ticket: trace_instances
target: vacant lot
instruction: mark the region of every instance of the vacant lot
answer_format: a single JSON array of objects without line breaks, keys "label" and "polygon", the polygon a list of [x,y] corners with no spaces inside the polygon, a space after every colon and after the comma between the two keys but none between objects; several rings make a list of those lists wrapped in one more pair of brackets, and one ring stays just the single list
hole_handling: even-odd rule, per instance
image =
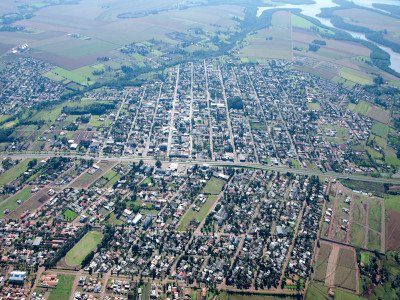
[{"label": "vacant lot", "polygon": [[369,230],[368,233],[368,249],[372,251],[376,251],[380,252],[381,250],[381,235],[371,230]]},{"label": "vacant lot", "polygon": [[367,202],[365,198],[358,195],[355,195],[353,198],[354,203],[353,212],[353,219],[358,222],[364,224],[366,223],[366,214]]},{"label": "vacant lot", "polygon": [[344,288],[355,291],[356,289],[356,285],[357,275],[355,263],[355,254],[353,250],[341,248],[339,254],[335,277],[335,285]]},{"label": "vacant lot", "polygon": [[226,182],[224,180],[213,177],[212,177],[207,183],[202,190],[201,193],[206,194],[219,194],[224,186]]},{"label": "vacant lot", "polygon": [[0,206],[0,218],[4,217],[6,214],[3,212],[7,209],[10,211],[12,211],[18,207],[20,205],[16,202],[20,199],[23,203],[24,202],[32,195],[31,193],[32,187],[28,186],[21,191],[6,200]]},{"label": "vacant lot", "polygon": [[367,116],[382,123],[386,124],[389,122],[390,118],[390,116],[388,112],[378,107],[374,106],[373,105],[369,111],[368,110]]},{"label": "vacant lot", "polygon": [[377,231],[381,232],[381,224],[382,222],[381,217],[382,207],[380,203],[378,201],[370,200],[369,205],[369,212],[368,221],[369,227]]},{"label": "vacant lot", "polygon": [[195,219],[201,222],[204,218],[209,210],[216,200],[217,196],[213,195],[209,195],[207,199],[206,203],[202,206],[198,212],[190,208],[189,209],[183,218],[181,222],[177,228],[178,231],[185,231],[188,225],[191,221]]},{"label": "vacant lot", "polygon": [[328,262],[332,247],[328,244],[324,243],[321,243],[319,250],[317,262],[315,267],[314,280],[319,281],[324,283],[325,281]]},{"label": "vacant lot", "polygon": [[67,254],[65,260],[66,264],[70,266],[75,266],[80,265],[83,260],[90,252],[94,250],[101,241],[103,236],[102,232],[92,231],[86,234]]},{"label": "vacant lot", "polygon": [[364,246],[365,236],[365,227],[353,222],[351,225],[350,240],[350,244],[351,244],[357,247],[362,247]]},{"label": "vacant lot", "polygon": [[27,159],[14,166],[1,175],[0,176],[0,186],[2,186],[11,182],[27,170],[28,165],[29,161],[34,160],[32,159]]},{"label": "vacant lot", "polygon": [[50,293],[48,300],[68,300],[70,295],[72,286],[75,279],[75,276],[69,275],[61,275],[59,278],[59,282],[57,288],[53,289]]},{"label": "vacant lot", "polygon": [[[13,212],[6,216],[11,219],[19,218],[22,213],[26,210],[28,210],[31,212],[35,211],[35,210],[46,202],[50,197],[48,194],[49,189],[48,188],[44,188],[32,195],[28,200],[24,202],[16,208]],[[56,191],[60,190],[58,188],[54,188],[55,192]]]}]

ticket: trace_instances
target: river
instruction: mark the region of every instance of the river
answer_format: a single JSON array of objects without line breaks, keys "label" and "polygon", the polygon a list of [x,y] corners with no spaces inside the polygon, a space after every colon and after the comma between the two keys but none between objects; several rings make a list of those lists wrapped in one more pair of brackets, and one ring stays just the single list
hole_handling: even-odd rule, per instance
[{"label": "river", "polygon": [[[283,8],[294,8],[301,9],[303,14],[314,18],[319,20],[323,25],[336,28],[330,21],[329,19],[321,18],[317,16],[321,11],[321,8],[328,7],[334,7],[338,5],[329,0],[316,0],[316,4],[309,4],[295,5],[289,4],[276,6],[266,7],[258,7],[257,18],[261,15],[263,11],[270,9]],[[400,73],[400,54],[393,51],[389,48],[381,45],[372,41],[368,40],[386,52],[390,55],[390,67],[394,70]],[[353,0],[354,3],[358,5],[370,8],[374,8],[372,6],[373,1],[369,0]],[[339,29],[347,32],[356,38],[367,40],[364,34],[345,30],[338,28]],[[399,5],[399,0],[380,0],[379,3],[384,4]]]}]

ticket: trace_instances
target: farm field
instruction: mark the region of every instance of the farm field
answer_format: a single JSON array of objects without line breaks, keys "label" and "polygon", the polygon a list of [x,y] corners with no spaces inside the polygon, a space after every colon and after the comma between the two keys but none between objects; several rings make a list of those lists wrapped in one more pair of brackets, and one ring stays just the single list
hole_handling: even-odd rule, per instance
[{"label": "farm field", "polygon": [[382,138],[386,139],[388,132],[388,126],[385,124],[379,122],[375,122],[371,129],[371,131],[372,133]]},{"label": "farm field", "polygon": [[50,292],[48,300],[68,300],[71,292],[71,289],[75,279],[75,276],[69,275],[61,275],[59,279],[59,283],[58,283],[57,287]]},{"label": "farm field", "polygon": [[372,230],[369,230],[368,233],[368,249],[372,251],[376,251],[380,252],[381,250],[381,235],[377,233]]},{"label": "farm field", "polygon": [[355,263],[355,256],[354,251],[345,248],[341,248],[339,252],[339,256],[336,269],[335,280],[335,286],[341,287],[347,289],[355,291],[356,289],[356,280],[358,280],[357,275]]},{"label": "farm field", "polygon": [[90,231],[66,254],[65,261],[67,265],[71,266],[75,266],[79,265],[88,254],[97,247],[97,245],[101,242],[103,235],[101,232],[95,231]]},{"label": "farm field", "polygon": [[371,109],[371,107],[368,103],[361,101],[356,105],[356,106],[353,111],[357,113],[359,113],[363,115],[367,115],[369,110]]},{"label": "farm field", "polygon": [[373,76],[368,75],[363,72],[353,69],[345,67],[344,67],[340,69],[340,74],[343,78],[351,81],[358,84],[365,85],[372,85],[373,83]]},{"label": "farm field", "polygon": [[185,231],[188,225],[191,221],[195,219],[201,222],[211,207],[215,202],[218,196],[214,195],[209,195],[211,196],[208,196],[207,200],[202,206],[198,212],[190,208],[188,210],[183,218],[177,228],[178,231]]},{"label": "farm field", "polygon": [[224,180],[214,177],[212,177],[206,184],[201,191],[201,193],[206,194],[212,194],[216,195],[219,194],[226,183]]},{"label": "farm field", "polygon": [[319,250],[318,258],[315,266],[315,270],[313,279],[320,282],[324,283],[325,281],[328,262],[332,247],[329,244],[325,243],[321,243]]}]

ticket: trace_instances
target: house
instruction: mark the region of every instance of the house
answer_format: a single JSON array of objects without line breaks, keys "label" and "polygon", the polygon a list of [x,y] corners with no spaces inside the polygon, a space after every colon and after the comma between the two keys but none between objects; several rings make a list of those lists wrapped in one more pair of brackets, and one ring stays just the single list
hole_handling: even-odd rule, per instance
[{"label": "house", "polygon": [[279,237],[283,237],[287,236],[288,230],[287,231],[286,227],[280,226],[281,225],[277,226],[276,227],[276,232]]},{"label": "house", "polygon": [[228,216],[228,214],[225,207],[226,206],[222,206],[220,210],[214,215],[214,219],[218,221],[219,226],[223,225],[222,224]]}]

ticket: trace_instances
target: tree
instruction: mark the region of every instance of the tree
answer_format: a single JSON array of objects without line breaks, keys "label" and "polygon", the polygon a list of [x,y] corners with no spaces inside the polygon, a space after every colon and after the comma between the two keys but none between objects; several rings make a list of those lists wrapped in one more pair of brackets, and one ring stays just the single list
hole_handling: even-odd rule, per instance
[{"label": "tree", "polygon": [[157,168],[161,168],[162,164],[160,160],[157,160],[155,165]]}]

